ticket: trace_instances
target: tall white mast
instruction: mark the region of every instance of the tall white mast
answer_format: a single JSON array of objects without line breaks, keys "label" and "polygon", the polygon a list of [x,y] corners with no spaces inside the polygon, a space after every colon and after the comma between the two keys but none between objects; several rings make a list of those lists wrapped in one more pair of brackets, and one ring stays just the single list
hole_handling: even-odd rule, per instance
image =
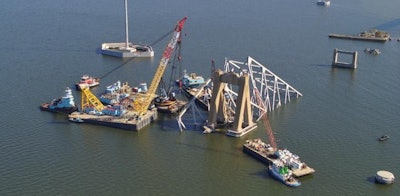
[{"label": "tall white mast", "polygon": [[129,40],[128,27],[128,13],[127,4],[127,0],[125,0],[125,29],[126,33],[125,31],[126,35],[126,48],[129,48],[129,42],[128,44]]}]

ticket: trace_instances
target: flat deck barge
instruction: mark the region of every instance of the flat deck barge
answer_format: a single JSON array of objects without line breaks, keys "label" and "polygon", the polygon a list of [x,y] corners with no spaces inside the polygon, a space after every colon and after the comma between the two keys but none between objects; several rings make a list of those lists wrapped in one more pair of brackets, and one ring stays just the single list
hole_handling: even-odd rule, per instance
[{"label": "flat deck barge", "polygon": [[137,114],[132,112],[128,112],[122,116],[95,115],[78,112],[74,112],[69,115],[69,120],[74,122],[94,124],[99,125],[117,128],[129,130],[138,131],[145,127],[158,118],[158,114],[156,109],[150,110],[143,116],[138,116]]},{"label": "flat deck barge", "polygon": [[329,38],[351,39],[353,40],[372,41],[381,42],[385,42],[389,40],[390,39],[390,35],[386,32],[381,31],[377,30],[371,30],[369,31],[362,32],[358,35],[353,35],[335,34],[336,33],[329,34]]},{"label": "flat deck barge", "polygon": [[171,114],[175,114],[181,111],[183,108],[187,103],[187,101],[180,100],[176,100],[176,102],[171,105],[167,106],[156,106],[159,112],[162,113]]},{"label": "flat deck barge", "polygon": [[243,151],[253,157],[265,164],[268,165],[275,159],[279,159],[285,163],[292,171],[295,177],[299,177],[311,174],[315,172],[315,170],[307,165],[299,159],[297,155],[291,153],[287,150],[278,149],[278,150],[272,148],[270,145],[263,142],[259,139],[254,139],[250,140],[246,140],[246,142],[243,146]]}]

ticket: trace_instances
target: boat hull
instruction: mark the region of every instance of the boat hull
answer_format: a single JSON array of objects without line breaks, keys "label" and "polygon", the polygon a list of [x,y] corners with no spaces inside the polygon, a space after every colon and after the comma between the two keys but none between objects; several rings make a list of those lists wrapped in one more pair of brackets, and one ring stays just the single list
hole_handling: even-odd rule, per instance
[{"label": "boat hull", "polygon": [[[209,108],[207,104],[198,98],[196,98],[195,101],[196,105],[200,107],[202,110],[207,111],[209,110]],[[195,96],[188,90],[190,89],[184,88],[183,87],[183,91],[186,97],[188,97],[190,99]]]},{"label": "boat hull", "polygon": [[301,183],[297,180],[293,178],[293,180],[292,181],[288,181],[284,179],[283,178],[280,174],[275,171],[271,165],[268,168],[268,173],[274,178],[286,185],[290,187],[297,187],[301,185]]},{"label": "boat hull", "polygon": [[389,37],[371,37],[357,36],[349,35],[337,34],[333,33],[328,35],[330,39],[331,38],[335,38],[346,39],[357,40],[368,41],[381,42],[385,42],[389,40],[391,38]]},{"label": "boat hull", "polygon": [[90,88],[94,87],[99,86],[100,83],[93,84],[89,85],[89,84],[86,85],[77,83],[76,85],[75,83],[75,88],[80,91],[84,88]]},{"label": "boat hull", "polygon": [[76,111],[78,111],[78,109],[75,105],[75,107],[65,107],[59,108],[55,107],[55,108],[50,107],[50,104],[49,103],[46,103],[42,104],[39,108],[43,111],[47,111],[55,113],[57,113],[70,114]]},{"label": "boat hull", "polygon": [[243,152],[250,155],[251,156],[255,158],[263,163],[267,165],[269,165],[273,159],[266,156],[261,153],[254,150],[250,147],[246,145],[243,145]]},{"label": "boat hull", "polygon": [[146,58],[154,56],[154,52],[151,46],[144,45],[134,44],[129,43],[129,49],[126,49],[126,43],[103,43],[101,47],[101,52],[102,54],[121,58],[138,57]]},{"label": "boat hull", "polygon": [[121,129],[134,131],[138,131],[142,129],[158,118],[158,113],[154,110],[148,111],[145,115],[140,117],[136,115],[130,114],[125,115],[116,117],[116,116],[103,115],[99,116],[98,115],[82,113],[78,112],[74,112],[68,115],[70,121],[80,123],[85,123],[103,126],[116,128]]},{"label": "boat hull", "polygon": [[175,100],[172,104],[168,105],[159,105],[155,104],[158,111],[159,112],[169,114],[175,114],[181,111],[183,108],[187,103],[186,101],[179,100]]}]

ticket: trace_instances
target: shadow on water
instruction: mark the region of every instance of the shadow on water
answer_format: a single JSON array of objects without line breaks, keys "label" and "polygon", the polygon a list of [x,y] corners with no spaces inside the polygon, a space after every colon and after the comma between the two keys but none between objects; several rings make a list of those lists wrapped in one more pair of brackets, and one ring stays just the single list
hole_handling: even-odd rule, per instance
[{"label": "shadow on water", "polygon": [[228,151],[225,151],[220,149],[214,148],[203,146],[187,143],[185,143],[177,141],[177,142],[174,143],[185,146],[193,149],[197,149],[202,151],[211,152],[221,153],[232,156],[236,157],[237,155],[236,153]]},{"label": "shadow on water", "polygon": [[175,31],[174,30],[173,28],[172,30],[171,30],[165,34],[163,35],[159,38],[151,43],[150,46],[153,46],[157,44],[168,36]]},{"label": "shadow on water", "polygon": [[272,179],[272,178],[268,173],[267,169],[262,169],[264,170],[260,170],[256,172],[250,173],[249,173],[250,175],[259,177],[268,179]]},{"label": "shadow on water", "polygon": [[51,121],[47,123],[49,124],[70,124],[70,123],[66,118],[65,121]]},{"label": "shadow on water", "polygon": [[100,79],[103,79],[114,72],[130,62],[135,58],[130,58],[129,60],[125,61],[116,67],[112,69],[100,77]]},{"label": "shadow on water", "polygon": [[375,177],[373,176],[371,176],[367,178],[366,181],[370,183],[374,183],[375,185],[376,180],[375,182]]},{"label": "shadow on water", "polygon": [[330,64],[311,64],[311,66],[320,67],[330,68],[333,66]]},{"label": "shadow on water", "polygon": [[[104,75],[99,78],[102,79],[103,79],[111,74],[122,67],[130,62],[136,58],[130,58],[126,61],[125,61],[116,67],[104,74]],[[171,30],[150,44],[152,46],[156,45],[157,44],[164,39],[174,31],[174,29]],[[102,54],[101,52],[101,48],[97,48],[96,50],[96,54]],[[111,57],[114,58],[116,57]]]},{"label": "shadow on water", "polygon": [[400,18],[398,19],[396,19],[383,24],[379,25],[373,28],[375,28],[380,30],[389,31],[399,31],[400,29]]}]

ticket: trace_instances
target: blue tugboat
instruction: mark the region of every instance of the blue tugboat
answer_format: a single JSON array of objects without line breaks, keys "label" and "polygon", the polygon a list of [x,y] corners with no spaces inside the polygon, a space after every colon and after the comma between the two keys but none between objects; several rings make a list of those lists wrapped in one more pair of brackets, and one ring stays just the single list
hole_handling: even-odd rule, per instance
[{"label": "blue tugboat", "polygon": [[296,187],[301,185],[301,183],[292,175],[292,171],[280,161],[272,161],[269,166],[268,169],[269,174],[286,185],[292,187]]},{"label": "blue tugboat", "polygon": [[57,99],[52,100],[52,102],[48,103],[43,103],[40,107],[41,110],[45,111],[56,112],[60,113],[69,114],[78,110],[77,106],[75,104],[71,89],[67,87],[65,91],[65,95],[64,96]]}]

